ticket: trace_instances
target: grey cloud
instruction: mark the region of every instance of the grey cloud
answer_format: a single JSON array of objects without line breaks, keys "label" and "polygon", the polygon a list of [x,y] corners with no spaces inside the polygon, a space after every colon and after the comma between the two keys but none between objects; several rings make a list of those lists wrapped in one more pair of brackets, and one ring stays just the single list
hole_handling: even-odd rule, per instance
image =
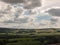
[{"label": "grey cloud", "polygon": [[12,9],[12,7],[8,5],[6,9],[2,9],[0,10],[0,14],[9,14],[11,9]]},{"label": "grey cloud", "polygon": [[9,21],[5,21],[2,23],[14,23],[14,21],[8,20]]},{"label": "grey cloud", "polygon": [[2,23],[27,23],[28,22],[28,18],[24,18],[16,19],[15,17],[14,21],[10,20],[5,21]]},{"label": "grey cloud", "polygon": [[57,23],[58,20],[53,18],[51,20],[51,24],[53,25]]},{"label": "grey cloud", "polygon": [[47,11],[44,12],[46,12],[53,16],[60,16],[60,9],[55,9],[53,8]]},{"label": "grey cloud", "polygon": [[40,0],[27,0],[29,1],[33,2],[32,3],[28,5],[26,3],[24,7],[26,9],[32,9],[36,7],[40,7],[41,5],[41,4]]},{"label": "grey cloud", "polygon": [[47,24],[40,23],[40,26],[45,26]]},{"label": "grey cloud", "polygon": [[37,13],[38,12],[33,12],[32,10],[28,10],[26,11],[22,14],[27,15],[33,15]]},{"label": "grey cloud", "polygon": [[16,22],[25,23],[29,22],[28,21],[28,18],[21,18],[19,19],[15,19]]},{"label": "grey cloud", "polygon": [[1,15],[0,13],[0,18],[3,17],[2,13]]},{"label": "grey cloud", "polygon": [[52,18],[51,21],[56,22],[59,20]]},{"label": "grey cloud", "polygon": [[[0,0],[6,3],[12,4],[23,3],[24,4],[24,8],[27,9],[32,9],[36,7],[40,7],[41,6],[41,2],[42,1],[38,0]],[[29,1],[32,3],[30,4],[28,4]]]},{"label": "grey cloud", "polygon": [[0,11],[0,14],[6,14],[8,13],[4,11]]},{"label": "grey cloud", "polygon": [[19,3],[23,3],[25,1],[23,0],[0,0],[6,3],[13,4]]},{"label": "grey cloud", "polygon": [[5,10],[4,11],[0,11],[0,14],[9,14],[10,12]]}]

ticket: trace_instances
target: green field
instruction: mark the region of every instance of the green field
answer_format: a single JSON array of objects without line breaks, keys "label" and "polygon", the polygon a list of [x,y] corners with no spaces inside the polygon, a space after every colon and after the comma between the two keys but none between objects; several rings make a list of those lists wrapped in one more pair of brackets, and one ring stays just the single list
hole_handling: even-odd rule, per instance
[{"label": "green field", "polygon": [[[31,30],[27,29],[13,29],[1,28],[0,31],[0,45],[46,45],[51,44],[60,43],[60,29],[53,29],[55,28],[49,29],[29,29]],[[3,32],[3,30],[4,30],[4,31]]]},{"label": "green field", "polygon": [[[27,33],[23,34],[19,34],[9,33],[8,34],[4,33],[0,33],[0,43],[2,43],[2,45],[45,45],[53,43],[60,43],[60,32],[55,32],[57,33],[46,33],[34,34],[25,34]],[[3,38],[2,39],[2,37],[3,37]]]}]

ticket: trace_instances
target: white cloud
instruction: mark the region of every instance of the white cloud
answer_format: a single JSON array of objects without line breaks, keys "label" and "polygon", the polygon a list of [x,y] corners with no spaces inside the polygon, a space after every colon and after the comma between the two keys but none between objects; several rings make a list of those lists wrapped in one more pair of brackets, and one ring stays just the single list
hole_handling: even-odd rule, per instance
[{"label": "white cloud", "polygon": [[[33,29],[36,29],[36,28],[39,29],[39,28],[52,28],[52,27],[55,27],[56,28],[56,27],[60,27],[60,17],[57,17],[57,16],[52,16],[52,19],[51,20],[49,16],[51,16],[51,14],[47,13],[44,12],[50,10],[51,8],[54,8],[57,9],[60,8],[60,4],[59,4],[60,2],[59,0],[42,0],[43,2],[42,2],[42,6],[41,7],[37,7],[33,9],[26,9],[22,7],[17,6],[15,7],[12,5],[11,4],[8,4],[3,2],[0,2],[0,27],[7,27],[7,28],[20,28],[21,29],[21,28],[24,28],[25,29],[26,28],[27,29],[28,28],[28,29],[32,29],[33,28]],[[40,21],[40,19],[39,19],[39,22],[35,22],[37,16],[42,16],[42,17],[47,15],[49,17],[49,21],[47,17],[45,21],[45,16],[43,20]],[[24,14],[26,10],[28,13],[27,15]],[[54,25],[52,25],[53,22],[56,21]],[[30,10],[30,12],[28,12]],[[8,23],[10,21],[10,23]],[[56,4],[56,3],[58,3]],[[29,8],[29,7],[28,7]],[[59,11],[58,12],[59,12]],[[41,17],[40,17],[41,18]],[[57,21],[56,21],[57,20]]]}]

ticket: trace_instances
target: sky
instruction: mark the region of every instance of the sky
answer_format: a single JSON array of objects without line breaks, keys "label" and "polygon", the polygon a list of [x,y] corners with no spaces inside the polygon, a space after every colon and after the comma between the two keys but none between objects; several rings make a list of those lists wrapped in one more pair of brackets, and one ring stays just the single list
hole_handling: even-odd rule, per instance
[{"label": "sky", "polygon": [[35,29],[48,28],[60,28],[60,0],[0,0],[0,27],[7,28],[12,28],[25,29]]}]

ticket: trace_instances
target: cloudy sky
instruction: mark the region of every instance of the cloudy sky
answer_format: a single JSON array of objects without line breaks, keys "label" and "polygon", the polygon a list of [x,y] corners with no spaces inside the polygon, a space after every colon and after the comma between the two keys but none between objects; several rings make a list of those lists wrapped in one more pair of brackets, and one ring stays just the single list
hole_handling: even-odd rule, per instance
[{"label": "cloudy sky", "polygon": [[22,29],[20,28],[27,29],[34,29],[47,28],[60,28],[60,0],[0,0],[0,27],[11,28],[17,28]]}]

